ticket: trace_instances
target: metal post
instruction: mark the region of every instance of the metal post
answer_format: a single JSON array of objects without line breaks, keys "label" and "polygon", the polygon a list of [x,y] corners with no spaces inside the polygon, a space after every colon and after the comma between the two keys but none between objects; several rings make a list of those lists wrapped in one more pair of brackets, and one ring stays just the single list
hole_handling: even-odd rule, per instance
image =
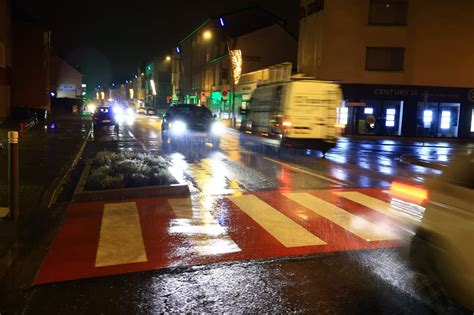
[{"label": "metal post", "polygon": [[14,131],[10,131],[8,134],[8,162],[9,200],[10,218],[16,221],[19,217],[19,166],[18,143],[18,132]]}]

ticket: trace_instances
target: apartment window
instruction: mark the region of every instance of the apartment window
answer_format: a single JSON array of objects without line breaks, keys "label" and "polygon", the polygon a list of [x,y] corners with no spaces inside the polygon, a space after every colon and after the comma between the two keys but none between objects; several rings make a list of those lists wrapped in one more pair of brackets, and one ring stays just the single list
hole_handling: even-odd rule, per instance
[{"label": "apartment window", "polygon": [[373,71],[402,71],[404,66],[404,57],[405,49],[396,47],[367,47],[366,56],[366,69]]},{"label": "apartment window", "polygon": [[408,0],[370,0],[369,19],[369,25],[407,25]]}]

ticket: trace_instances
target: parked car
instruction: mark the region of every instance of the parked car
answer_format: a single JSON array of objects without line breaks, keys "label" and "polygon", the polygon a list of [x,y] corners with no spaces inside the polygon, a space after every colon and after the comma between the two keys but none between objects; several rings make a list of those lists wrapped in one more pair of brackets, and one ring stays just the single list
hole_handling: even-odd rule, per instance
[{"label": "parked car", "polygon": [[225,129],[223,125],[217,121],[210,110],[204,106],[191,104],[174,104],[169,107],[163,117],[162,126],[162,136],[163,144],[174,146],[195,142],[199,142],[203,143],[208,142],[212,143],[214,148],[219,147],[221,136]]},{"label": "parked car", "polygon": [[[428,302],[437,307],[441,304],[439,299],[448,296],[474,311],[474,152],[458,155],[454,158],[442,175],[427,184],[428,202],[420,225],[412,241],[411,248],[411,259],[416,269],[423,276],[422,287]],[[442,313],[443,309],[437,309]]]},{"label": "parked car", "polygon": [[107,106],[99,106],[95,111],[92,118],[93,118],[94,127],[104,126],[107,125],[111,126],[116,124],[116,121],[115,116],[111,107]]}]

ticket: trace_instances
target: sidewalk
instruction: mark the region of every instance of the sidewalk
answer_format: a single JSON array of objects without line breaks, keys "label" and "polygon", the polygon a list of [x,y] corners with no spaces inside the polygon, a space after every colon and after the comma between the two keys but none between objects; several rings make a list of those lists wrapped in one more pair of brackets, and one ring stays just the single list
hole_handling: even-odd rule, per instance
[{"label": "sidewalk", "polygon": [[447,148],[460,146],[465,145],[474,148],[474,139],[443,138],[428,138],[406,137],[375,136],[353,135],[343,135],[340,139],[345,139],[356,143],[368,143],[382,145],[403,145],[424,146],[445,147]]},{"label": "sidewalk", "polygon": [[[40,123],[25,133],[20,133],[19,146],[20,170],[20,219],[18,224],[6,219],[0,219],[0,281],[12,263],[17,251],[32,244],[50,224],[50,217],[54,215],[47,206],[51,198],[51,191],[67,171],[71,163],[89,131],[90,122],[72,114],[54,117],[54,129],[49,121],[45,129],[45,123]],[[8,172],[7,168],[8,158],[8,152],[7,135],[8,131],[17,130],[18,124],[11,122],[0,125],[0,141],[3,145],[3,149],[0,149],[0,207],[6,207],[8,195]]]},{"label": "sidewalk", "polygon": [[402,155],[400,158],[401,161],[407,163],[424,167],[443,171],[448,165],[452,158],[452,156],[442,155],[410,155]]}]

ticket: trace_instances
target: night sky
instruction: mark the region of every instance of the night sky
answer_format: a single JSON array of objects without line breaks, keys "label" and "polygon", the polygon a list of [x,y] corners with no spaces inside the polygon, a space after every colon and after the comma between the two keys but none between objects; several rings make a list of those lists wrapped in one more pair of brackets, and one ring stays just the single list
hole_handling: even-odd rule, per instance
[{"label": "night sky", "polygon": [[130,79],[137,70],[137,66],[154,56],[167,55],[177,43],[208,17],[250,6],[258,5],[287,20],[290,31],[297,34],[299,0],[293,0],[236,0],[232,1],[226,0],[186,1],[172,0],[138,1],[84,0],[78,1],[56,0],[13,0],[15,6],[49,27],[52,32],[52,44],[55,52],[72,64],[80,67],[89,88],[102,84],[106,85]]}]

